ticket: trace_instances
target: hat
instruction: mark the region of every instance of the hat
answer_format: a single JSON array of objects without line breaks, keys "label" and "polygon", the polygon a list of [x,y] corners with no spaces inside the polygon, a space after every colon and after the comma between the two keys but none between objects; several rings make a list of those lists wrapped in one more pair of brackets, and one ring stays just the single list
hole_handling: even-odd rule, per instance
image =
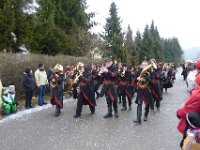
[{"label": "hat", "polygon": [[195,67],[196,65],[196,69],[200,70],[200,60],[197,61]]},{"label": "hat", "polygon": [[189,112],[188,114],[187,112],[186,119],[187,121],[190,126],[195,129],[196,128],[200,128],[200,114],[196,112]]},{"label": "hat", "polygon": [[196,84],[200,86],[200,74],[197,75],[195,80]]},{"label": "hat", "polygon": [[106,62],[109,61],[113,61],[112,56],[111,56],[107,58],[106,61]]},{"label": "hat", "polygon": [[9,92],[14,92],[12,91],[16,88],[15,87],[14,85],[9,85],[8,88]]},{"label": "hat", "polygon": [[44,67],[44,64],[40,64],[39,63],[38,68]]},{"label": "hat", "polygon": [[127,67],[127,64],[124,64],[121,66],[126,67]]},{"label": "hat", "polygon": [[56,64],[53,69],[54,73],[58,73],[63,71],[63,66],[59,64]]}]

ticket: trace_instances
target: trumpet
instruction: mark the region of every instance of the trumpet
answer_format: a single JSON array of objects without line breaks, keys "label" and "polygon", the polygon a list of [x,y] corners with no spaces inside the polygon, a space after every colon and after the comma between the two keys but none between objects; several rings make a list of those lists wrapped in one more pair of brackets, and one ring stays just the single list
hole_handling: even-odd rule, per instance
[{"label": "trumpet", "polygon": [[102,66],[98,74],[99,76],[107,70],[108,69],[104,66]]},{"label": "trumpet", "polygon": [[125,76],[125,72],[126,72],[125,68],[123,66],[123,71],[121,73],[121,77],[124,77]]},{"label": "trumpet", "polygon": [[51,87],[54,88],[57,86],[57,81],[58,77],[57,74],[54,73],[51,78],[50,83]]},{"label": "trumpet", "polygon": [[75,76],[75,78],[73,84],[77,84],[78,83],[81,76],[83,76],[83,72],[81,71],[79,71]]}]

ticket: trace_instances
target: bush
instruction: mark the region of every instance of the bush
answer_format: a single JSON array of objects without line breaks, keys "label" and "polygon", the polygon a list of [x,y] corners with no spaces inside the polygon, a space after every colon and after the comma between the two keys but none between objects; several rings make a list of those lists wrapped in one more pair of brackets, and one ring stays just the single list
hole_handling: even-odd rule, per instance
[{"label": "bush", "polygon": [[68,64],[69,65],[75,64],[80,61],[84,63],[85,64],[89,64],[94,63],[94,64],[98,63],[102,63],[104,61],[103,59],[99,60],[96,60],[92,61],[92,59],[87,57],[75,57],[63,55],[50,56],[46,55],[32,54],[26,55],[20,54],[0,53],[0,79],[2,80],[3,86],[8,86],[9,83],[14,82],[14,83],[16,87],[17,95],[18,99],[22,99],[24,95],[24,93],[22,85],[22,76],[24,71],[26,67],[31,67],[33,71],[33,73],[35,72],[38,66],[38,64],[43,63],[45,66],[46,73],[48,69],[58,63],[64,66],[64,70]]}]

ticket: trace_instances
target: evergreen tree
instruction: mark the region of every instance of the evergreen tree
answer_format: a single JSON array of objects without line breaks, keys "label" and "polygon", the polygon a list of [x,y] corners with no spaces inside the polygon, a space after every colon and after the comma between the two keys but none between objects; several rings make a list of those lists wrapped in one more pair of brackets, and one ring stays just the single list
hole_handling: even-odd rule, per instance
[{"label": "evergreen tree", "polygon": [[157,29],[158,28],[154,26],[154,21],[152,21],[150,29],[151,36],[153,37],[153,47],[154,59],[155,57],[157,61],[162,61],[163,59],[163,47],[161,39],[159,33]]},{"label": "evergreen tree", "polygon": [[133,57],[134,59],[135,54],[134,47],[134,43],[132,34],[133,34],[131,29],[130,26],[131,25],[128,25],[127,32],[125,38],[125,49],[127,50],[129,63],[133,63],[134,64],[135,63]]},{"label": "evergreen tree", "polygon": [[142,41],[142,48],[141,46],[142,50],[142,55],[141,55],[143,58],[143,60],[148,60],[152,58],[155,58],[154,49],[154,44],[153,37],[149,29],[149,27],[147,24],[144,30]]},{"label": "evergreen tree", "polygon": [[171,38],[173,39],[168,38],[170,39],[163,39],[164,47],[164,57],[165,62],[175,62],[176,64],[180,62],[181,60],[181,55],[183,54],[182,49],[177,38]]},{"label": "evergreen tree", "polygon": [[18,51],[18,47],[22,45],[22,44],[29,45],[32,39],[33,34],[32,27],[32,14],[29,14],[28,10],[28,6],[32,3],[32,0],[15,0],[14,7],[14,12],[15,24],[15,28],[14,32],[16,36],[17,40],[15,46],[15,50]]},{"label": "evergreen tree", "polygon": [[2,51],[4,49],[11,50],[11,46],[12,46],[14,42],[12,38],[11,33],[14,32],[15,27],[14,12],[13,6],[14,2],[14,0],[1,0],[0,5],[0,51]]},{"label": "evergreen tree", "polygon": [[94,16],[94,13],[85,13],[86,5],[85,0],[69,0],[65,1],[61,0],[38,0],[39,8],[37,12],[36,22],[34,30],[36,34],[34,36],[35,41],[33,41],[32,45],[33,49],[39,50],[40,53],[50,54],[54,54],[61,53],[70,55],[81,56],[86,55],[90,49],[90,45],[91,41],[90,34],[87,30],[91,28],[92,24],[89,19]]},{"label": "evergreen tree", "polygon": [[0,40],[0,50],[6,49],[8,51],[18,52],[18,47],[23,44],[29,44],[31,40],[32,36],[31,20],[31,17],[30,13],[29,15],[27,10],[29,5],[32,3],[32,0],[1,0],[0,7],[0,35],[1,33]]},{"label": "evergreen tree", "polygon": [[138,31],[137,30],[136,35],[134,42],[135,50],[134,48],[135,52],[135,56],[133,57],[135,61],[135,65],[139,65],[143,60],[144,59],[143,55],[144,57],[143,53],[144,53],[141,47],[142,47],[142,37],[140,32]]},{"label": "evergreen tree", "polygon": [[106,20],[106,24],[104,28],[105,28],[105,34],[104,38],[107,43],[107,51],[106,55],[109,56],[114,56],[112,57],[118,61],[123,62],[127,62],[127,53],[123,45],[124,43],[123,39],[123,35],[121,25],[120,17],[118,17],[118,14],[116,4],[113,2],[110,7],[109,13],[110,11],[110,15]]},{"label": "evergreen tree", "polygon": [[147,24],[146,26],[143,33],[143,35],[142,37],[138,31],[135,40],[135,49],[136,55],[139,61],[137,62],[141,63],[144,60],[148,60],[152,58],[154,58],[159,62],[161,61],[174,62],[178,63],[179,62],[181,58],[182,52],[178,39],[175,38],[171,39],[162,39],[159,34],[159,32],[153,21],[152,22],[150,26],[150,28]]}]

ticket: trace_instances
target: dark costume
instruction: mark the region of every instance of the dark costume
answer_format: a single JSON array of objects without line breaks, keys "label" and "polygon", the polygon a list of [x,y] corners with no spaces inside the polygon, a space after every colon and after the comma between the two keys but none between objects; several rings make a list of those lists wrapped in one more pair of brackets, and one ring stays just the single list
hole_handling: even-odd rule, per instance
[{"label": "dark costume", "polygon": [[95,94],[93,88],[92,90],[93,86],[92,79],[92,74],[90,70],[89,72],[89,70],[85,68],[85,72],[83,74],[79,79],[79,83],[76,85],[74,86],[76,87],[77,99],[78,99],[77,104],[76,115],[75,113],[74,118],[80,117],[81,116],[82,108],[83,105],[89,105],[89,107],[92,115],[93,114],[95,113],[96,100],[95,102]]},{"label": "dark costume", "polygon": [[119,74],[119,78],[118,76],[119,81],[118,90],[118,95],[119,97],[122,96],[122,104],[123,108],[121,109],[122,111],[127,110],[126,99],[127,96],[128,100],[129,109],[131,109],[132,99],[134,93],[133,92],[130,85],[131,81],[131,72],[129,71],[125,71],[123,76],[123,71],[122,69],[120,73]]},{"label": "dark costume", "polygon": [[93,70],[92,73],[92,79],[94,82],[94,92],[95,92],[98,99],[99,95],[99,91],[98,93],[99,88],[102,83],[102,79],[98,76],[98,74],[97,70]]},{"label": "dark costume", "polygon": [[172,80],[173,75],[172,70],[173,69],[169,69],[165,74],[166,74],[164,79],[164,83],[163,88],[164,88],[166,93],[167,93],[167,89],[170,88],[172,88],[173,87]]},{"label": "dark costume", "polygon": [[189,73],[188,68],[185,64],[182,64],[182,71],[181,75],[183,75],[183,80],[186,80],[187,79],[188,71]]},{"label": "dark costume", "polygon": [[[144,121],[147,121],[148,114],[149,112],[149,107],[152,110],[154,110],[154,104],[150,88],[150,77],[149,73],[145,73],[143,76],[143,77],[146,81],[147,82],[147,86],[145,87],[141,87],[140,84],[137,83],[137,91],[136,104],[138,104],[137,107],[137,119],[133,121],[136,123],[141,124],[142,108],[142,104],[144,100],[145,106]],[[136,80],[136,82],[140,82],[138,81]]]},{"label": "dark costume", "polygon": [[107,67],[108,71],[107,73],[102,73],[101,76],[103,79],[103,86],[102,90],[100,94],[101,98],[104,94],[105,95],[107,102],[108,109],[108,113],[103,117],[106,118],[112,117],[112,106],[113,104],[113,108],[115,113],[115,117],[118,117],[117,99],[117,96],[115,84],[117,77],[117,69],[115,65],[113,63],[108,69]]},{"label": "dark costume", "polygon": [[151,87],[151,91],[154,101],[156,104],[157,109],[159,110],[160,106],[160,100],[162,99],[160,87],[160,74],[158,70],[154,70],[151,74],[151,81],[152,79]]},{"label": "dark costume", "polygon": [[63,107],[63,85],[62,83],[64,75],[62,74],[55,74],[51,77],[54,78],[55,82],[54,80],[56,86],[54,88],[53,86],[52,92],[51,99],[50,101],[52,105],[56,105],[56,107],[55,116],[59,116],[61,112],[60,109],[64,108]]}]

